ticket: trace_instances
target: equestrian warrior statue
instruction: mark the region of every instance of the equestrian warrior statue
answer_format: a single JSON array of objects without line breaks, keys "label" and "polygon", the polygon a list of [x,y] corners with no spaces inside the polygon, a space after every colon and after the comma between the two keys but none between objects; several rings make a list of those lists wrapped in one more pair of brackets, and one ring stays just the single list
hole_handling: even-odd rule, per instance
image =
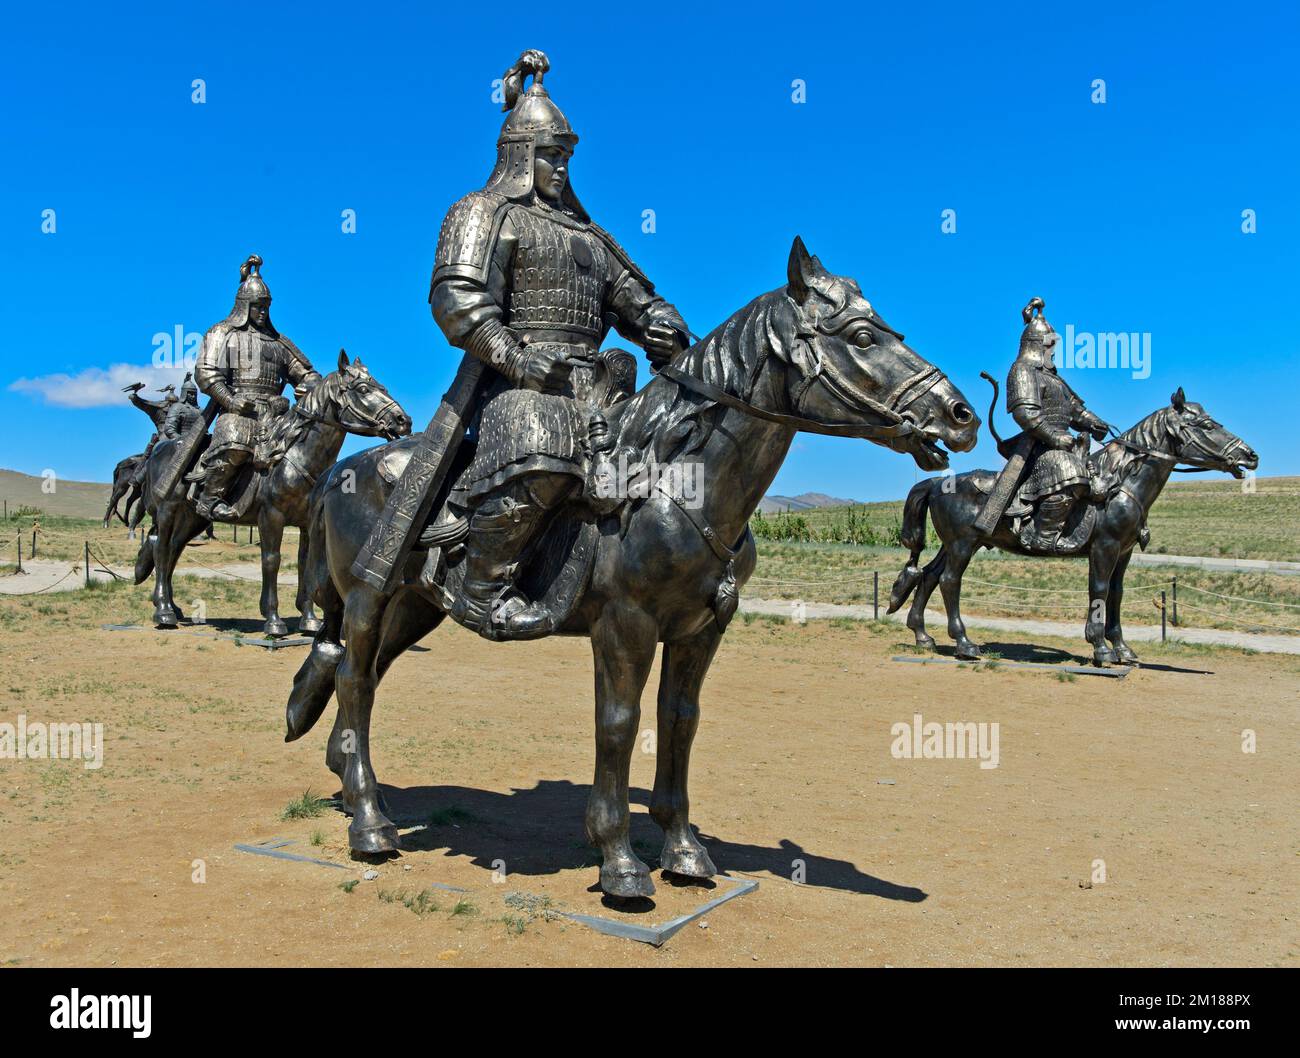
[{"label": "equestrian warrior statue", "polygon": [[198,407],[198,391],[193,379],[192,373],[187,373],[182,383],[179,399],[168,404],[166,414],[160,430],[161,439],[174,440],[183,435],[192,423],[202,418],[202,414]]},{"label": "equestrian warrior statue", "polygon": [[[608,401],[613,350],[599,351],[610,328],[642,347],[657,367],[689,345],[689,329],[677,310],[663,299],[615,240],[590,219],[569,182],[568,165],[578,138],[542,84],[549,62],[542,52],[528,50],[504,77],[506,117],[497,142],[497,163],[485,187],[455,202],[441,225],[429,298],[434,318],[450,343],[490,369],[480,380],[463,419],[471,429],[477,412],[477,446],[472,460],[455,481],[433,534],[467,530],[463,583],[454,610],[456,617],[489,638],[529,638],[550,630],[552,613],[541,602],[530,602],[512,583],[519,560],[553,509],[580,490],[590,467],[589,427]],[[521,94],[524,78],[532,75],[532,85]]]},{"label": "equestrian warrior statue", "polygon": [[[1007,376],[1007,410],[1024,432],[1011,442],[1013,453],[1002,476],[1016,475],[1025,462],[1028,466],[1017,496],[1023,504],[1036,508],[1032,524],[1023,528],[1020,539],[1029,550],[1053,552],[1061,549],[1061,533],[1077,501],[1090,489],[1087,432],[1100,441],[1105,438],[1108,424],[1092,413],[1054,367],[1053,356],[1057,335],[1043,315],[1044,301],[1035,296],[1021,312],[1025,323],[1018,355]],[[1070,428],[1086,431],[1076,438]],[[997,507],[990,496],[990,508]]]},{"label": "equestrian warrior statue", "polygon": [[291,383],[298,394],[321,379],[305,355],[272,325],[269,313],[271,295],[259,272],[263,258],[253,253],[240,268],[241,281],[231,315],[207,331],[194,373],[198,388],[208,395],[219,410],[212,432],[212,439],[199,468],[189,479],[204,482],[196,506],[203,518],[221,520],[235,515],[225,500],[238,472],[253,454],[260,435],[278,406],[284,386]]},{"label": "equestrian warrior statue", "polygon": [[127,393],[132,404],[147,415],[154,426],[154,430],[143,453],[143,458],[132,474],[130,481],[131,486],[138,488],[143,482],[145,463],[159,439],[169,410],[176,402],[174,387],[169,384],[158,391],[163,394],[163,400],[150,400],[139,396],[139,391],[146,387],[143,382],[135,382],[123,388],[123,392]]}]

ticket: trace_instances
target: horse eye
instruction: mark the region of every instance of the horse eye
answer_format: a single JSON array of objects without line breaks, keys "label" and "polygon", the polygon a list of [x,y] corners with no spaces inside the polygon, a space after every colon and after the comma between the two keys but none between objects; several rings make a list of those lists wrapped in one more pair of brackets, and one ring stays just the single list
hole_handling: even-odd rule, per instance
[{"label": "horse eye", "polygon": [[874,339],[870,331],[866,329],[858,331],[853,340],[855,345],[860,348],[865,349],[871,347],[874,343]]}]

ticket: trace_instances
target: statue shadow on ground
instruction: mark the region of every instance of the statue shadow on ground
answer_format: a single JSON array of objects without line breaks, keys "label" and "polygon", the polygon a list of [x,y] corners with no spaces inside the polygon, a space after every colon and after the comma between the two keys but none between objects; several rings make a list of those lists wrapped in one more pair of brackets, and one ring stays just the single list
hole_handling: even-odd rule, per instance
[{"label": "statue shadow on ground", "polygon": [[[425,827],[402,834],[402,848],[408,853],[441,851],[448,856],[468,856],[475,865],[490,870],[501,860],[511,876],[537,876],[600,866],[599,852],[586,841],[582,823],[591,786],[562,780],[540,780],[535,787],[506,793],[458,786],[427,786],[404,788],[380,786],[398,828]],[[797,860],[804,862],[805,885],[915,903],[925,900],[929,894],[918,888],[896,884],[863,872],[850,862],[811,853],[787,838],[770,847],[733,842],[701,832],[698,836],[721,871],[765,872],[788,879]],[[655,871],[663,839],[661,830],[645,813],[631,815],[630,836],[636,853]],[[715,883],[691,881],[661,874],[662,884],[712,888]],[[649,805],[650,791],[634,787],[629,792],[630,804]],[[654,904],[649,900],[617,904],[622,911],[650,910]]]},{"label": "statue shadow on ground", "polygon": [[[1091,657],[1081,654],[1077,654],[1056,648],[1044,647],[1032,644],[985,642],[980,645],[987,655],[997,654],[998,658],[986,657],[988,661],[1028,662],[1046,664],[1071,664],[1083,666],[1091,666]],[[1212,670],[1189,668],[1160,663],[1152,663],[1140,660],[1137,667],[1144,670],[1199,675],[1214,675]],[[955,647],[950,644],[936,646],[936,653],[946,657],[955,658]]]}]

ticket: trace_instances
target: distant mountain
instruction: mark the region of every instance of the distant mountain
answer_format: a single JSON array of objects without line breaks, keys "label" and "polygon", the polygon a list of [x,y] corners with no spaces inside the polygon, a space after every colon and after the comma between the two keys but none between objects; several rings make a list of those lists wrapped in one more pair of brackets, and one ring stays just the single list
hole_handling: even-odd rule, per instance
[{"label": "distant mountain", "polygon": [[856,505],[859,501],[833,497],[826,494],[809,492],[792,497],[777,495],[766,496],[760,501],[759,510],[764,514],[771,514],[786,511],[801,511],[816,508]]}]

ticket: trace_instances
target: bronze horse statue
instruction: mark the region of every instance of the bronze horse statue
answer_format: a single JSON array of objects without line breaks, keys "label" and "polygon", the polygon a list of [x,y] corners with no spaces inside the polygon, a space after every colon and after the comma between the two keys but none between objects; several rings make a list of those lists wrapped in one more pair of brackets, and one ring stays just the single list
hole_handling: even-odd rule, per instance
[{"label": "bronze horse statue", "polygon": [[[130,526],[130,520],[133,508],[141,497],[143,487],[134,484],[133,477],[140,464],[145,458],[144,453],[138,453],[120,460],[113,472],[110,494],[103,519],[103,527],[108,528],[115,515],[124,525]],[[125,507],[121,507],[121,500],[126,499]]]},{"label": "bronze horse statue", "polygon": [[[1145,546],[1146,516],[1179,463],[1197,470],[1223,471],[1239,479],[1258,466],[1258,456],[1248,445],[1213,419],[1199,403],[1187,401],[1181,386],[1170,402],[1106,444],[1092,458],[1104,500],[1081,503],[1077,515],[1095,520],[1090,535],[1071,551],[1053,552],[1053,557],[1087,554],[1089,561],[1089,602],[1084,636],[1093,647],[1093,664],[1136,663],[1137,655],[1124,640],[1121,618],[1125,574],[1135,545]],[[969,562],[980,548],[989,547],[1020,555],[1042,555],[1023,546],[1009,516],[1003,515],[991,533],[984,534],[974,525],[997,476],[995,471],[975,470],[952,477],[922,480],[911,490],[905,504],[901,538],[912,554],[893,585],[887,613],[895,612],[915,593],[906,621],[919,646],[933,649],[936,641],[925,630],[925,608],[936,586],[940,587],[958,659],[976,659],[981,649],[968,638],[960,612],[961,580]],[[923,569],[917,565],[925,546],[927,511],[941,542],[940,550]],[[1005,456],[1004,443],[996,432],[991,406],[989,427]]]},{"label": "bronze horse statue", "polygon": [[[285,414],[292,417],[285,455],[267,471],[254,471],[258,478],[250,487],[257,489],[236,524],[257,525],[260,539],[262,586],[260,606],[266,636],[284,636],[289,629],[279,615],[278,583],[284,527],[291,525],[302,530],[299,547],[300,582],[297,597],[300,631],[314,631],[321,625],[302,586],[301,571],[307,548],[308,498],[318,478],[335,462],[347,433],[393,439],[410,433],[411,419],[358,358],[351,361],[341,350],[337,370],[321,379]],[[154,619],[159,628],[176,628],[183,615],[173,598],[172,579],[179,556],[188,543],[212,524],[196,510],[182,479],[161,502],[153,493],[153,483],[169,459],[173,440],[159,441],[148,459],[143,500],[154,520],[150,532],[142,537],[135,567],[135,584],[141,583],[151,572],[155,572]]]},{"label": "bronze horse statue", "polygon": [[[658,761],[650,813],[666,833],[659,866],[680,877],[707,878],[717,870],[690,827],[687,779],[691,745],[699,720],[701,687],[757,553],[747,522],[776,475],[798,429],[868,439],[910,456],[925,470],[948,465],[941,444],[965,452],[975,445],[980,420],[948,378],[908,347],[878,316],[853,280],[830,274],[795,239],[788,262],[788,284],[752,301],[704,339],[684,351],[637,393],[606,410],[610,433],[644,460],[699,469],[701,505],[695,510],[660,489],[626,500],[614,513],[588,516],[600,526],[586,588],[557,632],[590,638],[595,662],[596,769],[585,820],[587,836],[603,855],[599,884],[611,896],[634,899],[654,893],[653,879],[629,843],[628,771],[640,721],[640,700],[660,643],[664,648],[658,700]],[[397,657],[441,623],[446,599],[419,581],[423,552],[408,555],[398,589],[386,595],[356,579],[350,569],[393,487],[379,469],[385,450],[379,447],[340,462],[314,492],[308,559],[304,574],[325,620],[298,675],[288,704],[286,741],[299,738],[312,727],[336,691],[338,709],[326,763],[340,777],[353,852],[380,855],[399,850],[399,834],[384,810],[370,756],[370,720],[377,685]],[[345,496],[333,485],[344,473],[352,474],[356,493]]]}]

